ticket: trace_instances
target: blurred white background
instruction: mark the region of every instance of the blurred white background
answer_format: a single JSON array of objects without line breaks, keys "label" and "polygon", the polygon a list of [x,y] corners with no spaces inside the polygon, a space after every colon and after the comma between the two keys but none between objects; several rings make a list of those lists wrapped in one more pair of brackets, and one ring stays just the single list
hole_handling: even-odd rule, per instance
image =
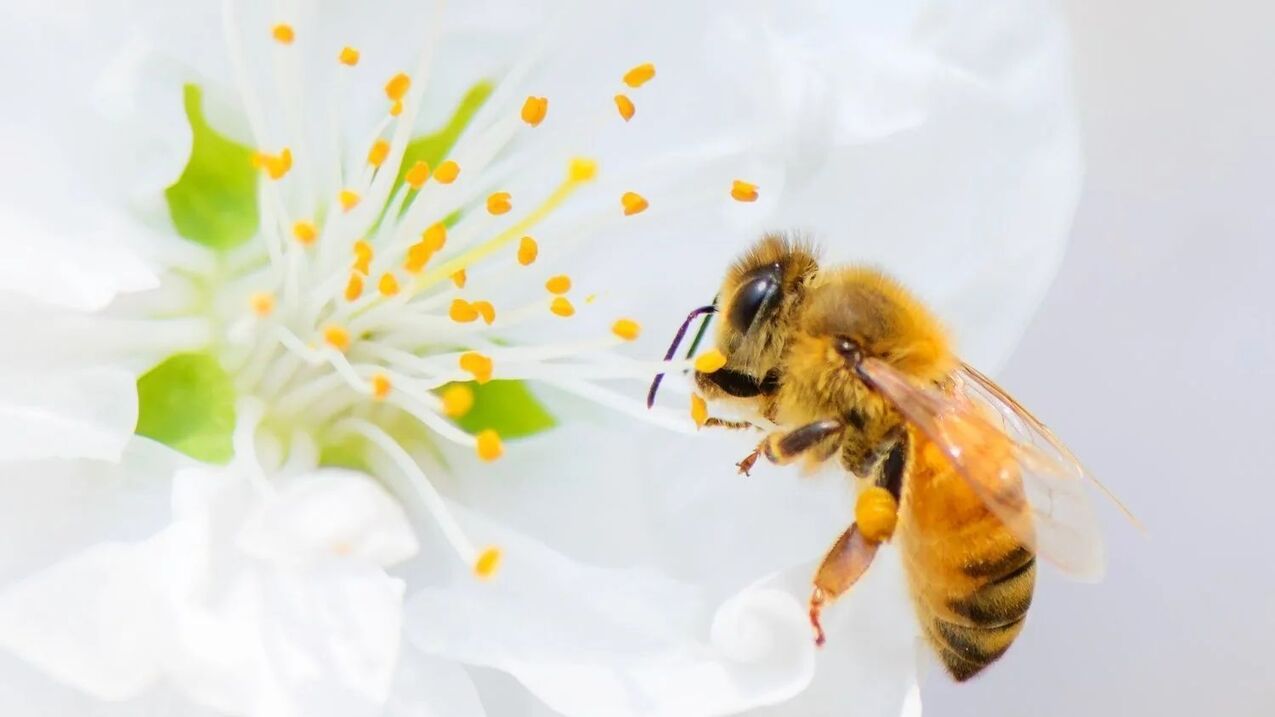
[{"label": "blurred white background", "polygon": [[1053,426],[1151,528],[1145,539],[1106,511],[1111,575],[1098,586],[1069,584],[1053,575],[1043,577],[1027,630],[1004,661],[969,685],[953,686],[934,670],[926,684],[928,715],[1059,715],[1275,715],[1275,465],[1271,413],[1275,388],[1275,5],[1257,0],[1220,2],[1065,0],[1062,5],[1072,30],[1087,172],[1072,243],[1044,306],[1000,379]]}]

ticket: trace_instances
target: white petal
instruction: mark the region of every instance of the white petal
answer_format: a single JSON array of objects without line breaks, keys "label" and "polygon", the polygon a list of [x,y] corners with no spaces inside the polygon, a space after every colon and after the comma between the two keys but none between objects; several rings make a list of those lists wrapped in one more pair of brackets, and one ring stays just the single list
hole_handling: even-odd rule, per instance
[{"label": "white petal", "polygon": [[101,544],[10,587],[0,594],[0,644],[61,680],[100,699],[115,700],[136,695],[154,681],[160,672],[159,656],[154,649],[158,625],[154,619],[161,609],[151,590],[148,561],[154,558],[126,544]]},{"label": "white petal", "polygon": [[289,480],[249,515],[237,539],[238,545],[250,555],[281,564],[302,564],[317,559],[338,555],[383,566],[393,565],[414,555],[418,544],[400,505],[377,484],[363,474],[342,469],[325,469]]},{"label": "white petal", "polygon": [[45,458],[72,458],[83,457],[110,460],[118,459],[133,433],[137,418],[136,378],[130,371],[111,368],[87,368],[46,374],[0,374],[0,460],[17,461]]},{"label": "white petal", "polygon": [[721,714],[789,698],[807,684],[813,669],[813,655],[804,608],[787,594],[771,590],[749,590],[714,611],[695,588],[641,568],[596,568],[569,559],[525,537],[464,514],[466,526],[500,543],[504,552],[500,574],[486,583],[461,575],[445,586],[424,589],[410,601],[408,633],[414,645],[428,653],[509,671],[553,709],[573,715]]},{"label": "white petal", "polygon": [[[483,717],[487,712],[466,669],[455,662],[427,656],[409,647],[405,647],[401,654],[392,692],[385,710],[386,717]],[[493,715],[511,714],[511,712],[492,710]]]}]

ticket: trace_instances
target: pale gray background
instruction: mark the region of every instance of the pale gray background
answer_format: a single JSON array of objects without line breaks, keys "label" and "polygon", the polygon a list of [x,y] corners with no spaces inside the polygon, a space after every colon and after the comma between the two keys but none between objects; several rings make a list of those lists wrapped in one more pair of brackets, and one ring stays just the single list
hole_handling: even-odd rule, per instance
[{"label": "pale gray background", "polygon": [[1109,511],[1104,516],[1111,556],[1109,578],[1098,586],[1069,584],[1053,576],[1043,578],[1026,632],[1004,661],[972,684],[955,686],[932,674],[925,687],[927,716],[1275,715],[1275,470],[1272,407],[1275,395],[1275,101],[1275,4],[1263,1],[1066,0],[1062,4],[1073,33],[1077,88],[1088,168],[1073,239],[1059,275],[1032,327],[1000,378],[1054,427],[1151,527],[1144,540]]}]

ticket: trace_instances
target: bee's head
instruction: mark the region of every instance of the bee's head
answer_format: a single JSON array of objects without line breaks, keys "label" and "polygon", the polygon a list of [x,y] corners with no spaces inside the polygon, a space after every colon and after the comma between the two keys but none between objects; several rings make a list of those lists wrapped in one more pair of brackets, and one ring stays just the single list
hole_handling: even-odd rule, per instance
[{"label": "bee's head", "polygon": [[720,319],[715,337],[716,348],[727,358],[726,366],[712,373],[696,373],[696,383],[706,396],[746,398],[773,392],[779,378],[778,370],[788,335],[806,291],[818,268],[813,252],[808,246],[779,235],[766,235],[730,268],[723,282],[718,301]]}]

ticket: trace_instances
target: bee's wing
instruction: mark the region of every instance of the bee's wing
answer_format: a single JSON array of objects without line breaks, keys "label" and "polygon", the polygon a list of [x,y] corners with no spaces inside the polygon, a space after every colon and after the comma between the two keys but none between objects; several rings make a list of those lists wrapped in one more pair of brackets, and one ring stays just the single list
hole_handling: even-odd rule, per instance
[{"label": "bee's wing", "polygon": [[1072,577],[1083,580],[1098,580],[1104,571],[1104,553],[1098,525],[1085,489],[1086,471],[1063,446],[1025,412],[1002,400],[971,373],[958,372],[956,390],[950,393],[916,386],[885,362],[870,357],[861,363],[862,376],[949,459],[979,497],[1025,545]]}]

